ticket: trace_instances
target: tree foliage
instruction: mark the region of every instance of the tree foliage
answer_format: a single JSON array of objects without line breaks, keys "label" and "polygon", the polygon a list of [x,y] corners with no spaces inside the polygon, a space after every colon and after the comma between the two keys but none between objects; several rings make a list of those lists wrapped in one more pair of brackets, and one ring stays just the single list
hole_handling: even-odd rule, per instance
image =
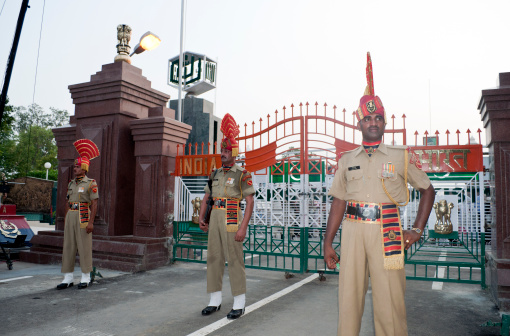
[{"label": "tree foliage", "polygon": [[37,104],[33,104],[27,107],[21,106],[11,108],[12,113],[9,113],[11,123],[7,126],[6,132],[0,139],[0,148],[1,154],[0,165],[0,169],[10,177],[30,175],[30,171],[47,171],[44,167],[44,162],[51,162],[52,169],[56,169],[58,164],[57,157],[57,148],[52,130],[52,128],[61,126],[68,122],[68,111],[50,107],[50,113],[45,113],[43,109]]},{"label": "tree foliage", "polygon": [[13,127],[15,120],[13,116],[13,108],[9,104],[9,100],[7,98],[1,125],[0,126],[0,167],[6,167],[6,165],[9,165],[12,160],[11,156],[13,153],[12,149],[15,147],[15,142],[13,139]]},{"label": "tree foliage", "polygon": [[34,103],[28,107],[21,106],[13,108],[15,119],[15,131],[20,133],[29,131],[30,126],[38,126],[44,128],[51,128],[61,126],[66,123],[69,117],[67,111],[68,110],[61,110],[51,107],[50,108],[51,113],[48,114],[44,113],[43,109],[39,105]]}]

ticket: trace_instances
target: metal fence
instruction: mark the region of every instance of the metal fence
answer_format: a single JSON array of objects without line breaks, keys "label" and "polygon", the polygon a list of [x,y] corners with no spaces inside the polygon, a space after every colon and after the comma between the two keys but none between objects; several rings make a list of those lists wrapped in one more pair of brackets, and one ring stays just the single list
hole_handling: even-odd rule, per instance
[{"label": "metal fence", "polygon": [[[323,242],[327,218],[331,204],[331,197],[327,195],[329,180],[310,182],[306,176],[298,182],[284,181],[280,183],[270,183],[268,176],[254,175],[256,203],[244,243],[245,267],[296,273],[314,272],[337,273],[336,270],[326,270],[323,258]],[[436,199],[446,198],[456,203],[452,211],[456,226],[453,235],[436,235],[432,228],[436,218],[433,210],[423,238],[406,253],[407,279],[481,284],[485,288],[485,247],[487,235],[485,231],[486,221],[490,216],[490,209],[484,196],[487,184],[482,173],[471,173],[460,176],[436,175],[430,177],[437,193]],[[207,257],[207,235],[190,221],[192,212],[191,201],[195,196],[202,196],[206,178],[176,178],[176,202],[178,211],[174,225],[174,237],[173,260],[206,263]],[[408,230],[413,226],[420,200],[420,193],[410,188],[410,202],[406,207],[400,208],[403,228]],[[334,248],[340,253],[341,227],[334,239]]]}]

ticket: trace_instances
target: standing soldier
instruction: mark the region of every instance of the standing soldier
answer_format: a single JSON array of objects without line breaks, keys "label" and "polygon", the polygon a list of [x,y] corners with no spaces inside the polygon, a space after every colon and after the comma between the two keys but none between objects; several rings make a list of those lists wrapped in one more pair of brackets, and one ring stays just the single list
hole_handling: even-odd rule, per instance
[{"label": "standing soldier", "polygon": [[[338,335],[359,335],[369,277],[371,281],[375,329],[375,335],[399,336],[407,334],[406,312],[404,298],[405,290],[404,251],[421,238],[433,204],[435,192],[426,173],[421,170],[421,165],[414,153],[410,153],[408,148],[382,144],[386,121],[384,108],[380,99],[374,93],[371,59],[367,53],[367,88],[357,111],[358,127],[363,137],[363,145],[342,155],[329,194],[334,197],[328,219],[324,247],[324,256],[327,267],[334,270],[339,259],[332,246],[333,240],[345,215],[342,227],[339,284],[339,310]],[[421,193],[418,212],[412,230],[402,230],[398,206],[404,206],[409,200],[408,182]]]},{"label": "standing soldier", "polygon": [[[221,145],[221,157],[222,167],[213,172],[210,176],[211,183],[205,187],[205,196],[201,203],[199,224],[204,233],[208,231],[207,264],[207,291],[210,295],[210,301],[208,306],[202,310],[202,315],[209,315],[220,310],[222,299],[222,283],[225,261],[228,261],[228,269],[232,295],[234,296],[233,309],[228,313],[227,318],[236,319],[244,314],[246,286],[246,278],[244,261],[243,244],[254,205],[254,189],[251,174],[236,164],[235,159],[238,154],[238,145],[235,139],[239,134],[239,128],[230,114],[226,114],[221,123],[221,130],[224,135]],[[207,203],[210,194],[214,202],[211,213],[209,222],[205,219]],[[241,213],[240,202],[244,197],[246,201],[244,219]]]},{"label": "standing soldier", "polygon": [[57,289],[64,289],[73,286],[73,274],[75,263],[76,252],[78,251],[82,273],[81,281],[78,285],[78,289],[82,289],[88,287],[90,280],[90,272],[92,272],[92,238],[93,224],[97,209],[98,189],[96,181],[87,177],[86,174],[89,170],[90,160],[100,155],[97,146],[90,140],[84,138],[73,143],[78,152],[80,157],[75,160],[73,171],[75,178],[68,185],[66,204],[66,210],[64,234],[64,240],[61,272],[64,273],[64,279],[61,284],[57,285]]}]

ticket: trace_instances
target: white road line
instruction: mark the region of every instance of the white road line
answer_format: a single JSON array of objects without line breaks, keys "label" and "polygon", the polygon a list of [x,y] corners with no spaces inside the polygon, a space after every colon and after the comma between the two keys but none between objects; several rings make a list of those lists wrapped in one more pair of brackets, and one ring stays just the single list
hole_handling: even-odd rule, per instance
[{"label": "white road line", "polygon": [[[275,300],[285,295],[314,280],[318,278],[318,273],[316,273],[276,293],[253,304],[245,308],[245,315]],[[188,335],[189,336],[204,336],[209,334],[232,322],[236,320],[228,320],[226,317],[213,323]]]},{"label": "white road line", "polygon": [[11,279],[0,280],[0,283],[7,282],[11,281],[25,279],[34,277],[32,276],[22,276],[24,277],[9,278]]},{"label": "white road line", "polygon": [[[442,290],[444,282],[438,282],[434,281],[432,284],[432,290]],[[445,272],[445,268],[447,267],[441,266],[439,268],[438,266],[437,278],[444,278]],[[446,261],[446,257],[447,253],[446,250],[442,250],[441,254],[438,260],[439,261]],[[433,276],[436,277],[436,274]]]}]

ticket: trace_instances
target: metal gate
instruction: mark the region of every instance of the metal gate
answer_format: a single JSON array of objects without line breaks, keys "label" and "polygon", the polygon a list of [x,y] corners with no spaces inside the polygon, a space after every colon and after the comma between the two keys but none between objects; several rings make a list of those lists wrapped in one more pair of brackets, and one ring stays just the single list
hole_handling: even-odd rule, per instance
[{"label": "metal gate", "polygon": [[[239,163],[252,172],[255,191],[255,207],[244,244],[245,263],[247,267],[298,273],[309,272],[333,273],[337,271],[326,271],[323,259],[323,241],[327,219],[332,200],[327,194],[335,173],[337,159],[344,151],[356,148],[356,130],[354,114],[351,125],[345,122],[345,109],[342,121],[337,119],[336,106],[331,113],[324,104],[324,113],[319,113],[317,103],[314,112],[308,112],[309,104],[301,104],[295,113],[293,105],[288,116],[284,107],[282,120],[278,120],[278,111],[275,112],[273,125],[267,115],[267,127],[263,127],[262,117],[257,131],[253,121],[250,133],[244,124],[244,135],[239,138],[240,150]],[[423,239],[407,252],[406,262],[414,268],[408,279],[465,282],[486,284],[483,276],[485,236],[481,212],[467,211],[467,192],[473,193],[475,202],[483,205],[483,174],[474,172],[464,176],[448,172],[441,175],[440,169],[432,167],[433,154],[428,154],[430,176],[435,188],[447,193],[457,194],[461,206],[457,209],[461,222],[459,236],[455,238],[432,238],[427,229]],[[190,144],[178,150],[176,169],[173,260],[205,263],[207,259],[207,236],[191,220],[193,210],[191,201],[197,197],[201,200],[208,175],[212,168],[221,164],[211,147],[217,148],[217,144]],[[401,213],[404,229],[412,227],[419,202],[419,193],[413,190],[410,204]],[[396,129],[393,115],[385,133],[386,142],[406,144],[405,115],[402,129]],[[457,145],[449,145],[447,155],[453,155],[453,160],[461,166],[455,153],[456,149],[467,155],[465,146],[459,145],[459,138]],[[415,138],[415,146],[426,156],[429,149],[435,153],[436,161],[440,162],[440,150],[438,146],[418,147]],[[334,240],[334,247],[340,251],[341,227]],[[443,160],[453,167],[448,157]],[[468,167],[465,155],[463,165]],[[440,143],[436,135],[435,145]],[[475,148],[481,154],[481,146]]]}]

